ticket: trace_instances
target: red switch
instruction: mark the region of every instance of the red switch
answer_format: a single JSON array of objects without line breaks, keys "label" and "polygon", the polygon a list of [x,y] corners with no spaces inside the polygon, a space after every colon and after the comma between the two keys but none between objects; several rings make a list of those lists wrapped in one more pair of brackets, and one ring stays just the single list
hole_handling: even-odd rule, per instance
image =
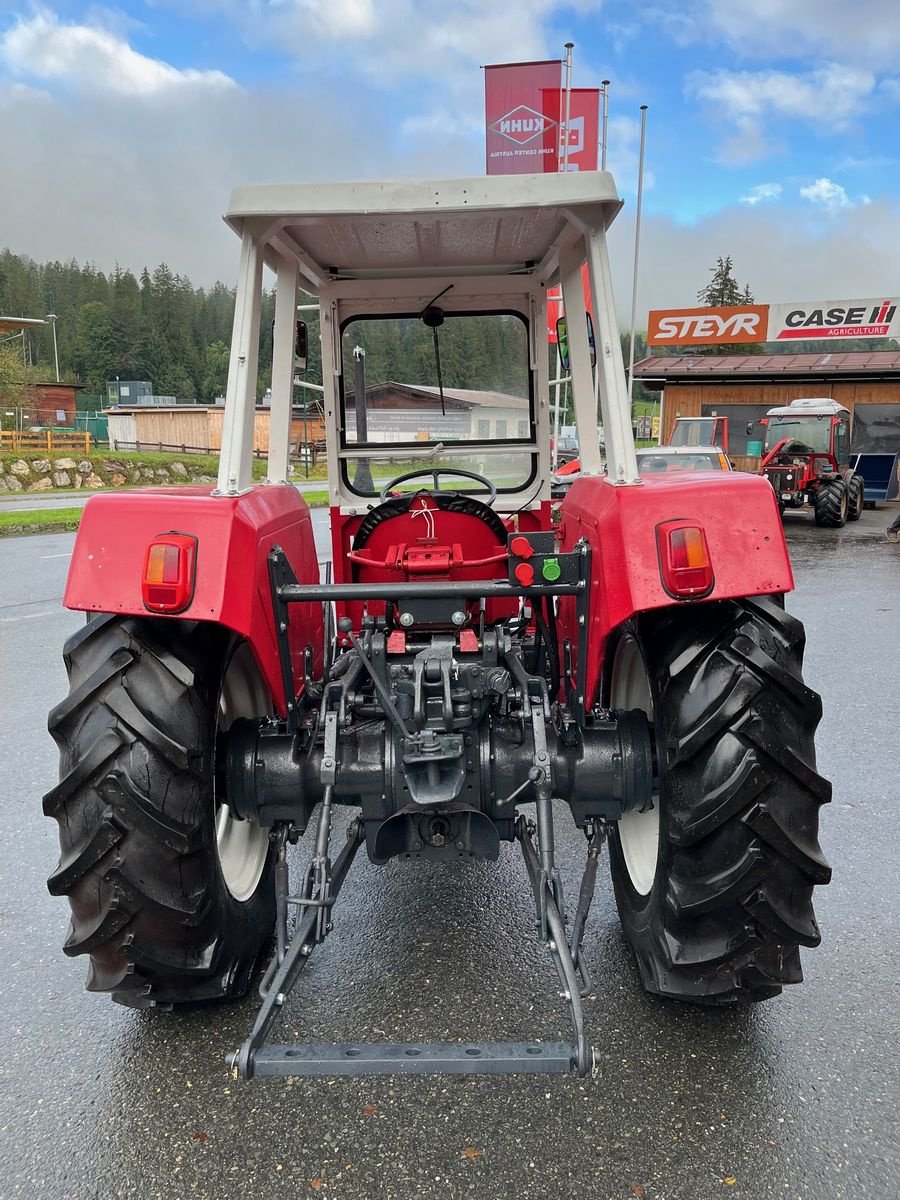
[{"label": "red switch", "polygon": [[534,569],[530,564],[522,562],[515,567],[514,573],[516,578],[520,584],[527,587],[532,585],[534,581]]},{"label": "red switch", "polygon": [[533,555],[534,551],[529,539],[523,536],[517,536],[512,539],[510,546],[512,554],[521,558],[528,559]]}]

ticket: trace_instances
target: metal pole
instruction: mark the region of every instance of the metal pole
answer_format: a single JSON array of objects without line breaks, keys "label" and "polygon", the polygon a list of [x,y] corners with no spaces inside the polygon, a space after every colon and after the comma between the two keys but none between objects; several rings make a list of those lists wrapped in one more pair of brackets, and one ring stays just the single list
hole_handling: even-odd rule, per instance
[{"label": "metal pole", "polygon": [[[355,367],[354,402],[356,421],[356,441],[358,445],[365,445],[368,441],[366,401],[366,351],[362,346],[355,346],[353,352]],[[369,492],[374,490],[369,458],[359,458],[353,485],[360,491]]]},{"label": "metal pole", "polygon": [[603,80],[601,85],[602,105],[601,161],[601,170],[606,170],[607,156],[608,107],[608,91],[611,80]]},{"label": "metal pole", "polygon": [[58,384],[60,380],[57,340],[56,323],[58,318],[56,314],[48,314],[46,319],[51,321],[52,329],[54,356],[56,381]]},{"label": "metal pole", "polygon": [[564,131],[563,156],[562,171],[567,172],[568,168],[569,136],[569,128],[571,109],[572,54],[574,43],[568,41],[565,45],[566,54],[565,63],[565,86]]},{"label": "metal pole", "polygon": [[638,272],[642,202],[647,105],[641,105],[641,126],[636,215],[631,317],[628,380],[628,394],[631,420],[633,418],[633,372],[635,352],[635,336],[638,284]]}]

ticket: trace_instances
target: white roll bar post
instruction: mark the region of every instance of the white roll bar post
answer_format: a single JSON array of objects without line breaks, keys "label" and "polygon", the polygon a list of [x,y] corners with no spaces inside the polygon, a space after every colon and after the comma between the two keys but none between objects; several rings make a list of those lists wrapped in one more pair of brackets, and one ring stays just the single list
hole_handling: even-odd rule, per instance
[{"label": "white roll bar post", "polygon": [[[601,227],[587,228],[584,233],[584,246],[588,262],[593,302],[593,316],[597,363],[596,380],[604,430],[608,478],[615,483],[640,484],[631,419],[631,408],[617,323],[612,301],[613,291],[605,229]],[[571,321],[567,326],[571,343]]]},{"label": "white roll bar post", "polygon": [[297,293],[299,272],[296,261],[281,256],[278,261],[276,289],[271,391],[271,404],[267,479],[270,484],[288,483],[290,467],[290,443],[296,332]]},{"label": "white roll bar post", "polygon": [[251,464],[253,451],[263,257],[261,247],[246,227],[243,232],[228,376],[219,469],[216,492],[220,494],[236,495],[248,490],[252,484]]},{"label": "white roll bar post", "polygon": [[573,405],[579,440],[580,460],[583,474],[599,475],[602,467],[597,428],[597,409],[592,374],[582,280],[583,242],[579,238],[572,247],[560,249],[559,267],[565,313],[573,394]]}]

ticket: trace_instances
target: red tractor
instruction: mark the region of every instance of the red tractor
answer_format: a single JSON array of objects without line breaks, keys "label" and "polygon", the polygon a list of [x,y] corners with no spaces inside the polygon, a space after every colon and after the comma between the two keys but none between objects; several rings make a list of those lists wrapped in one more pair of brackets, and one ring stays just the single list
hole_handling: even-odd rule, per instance
[{"label": "red tractor", "polygon": [[[765,1000],[801,978],[799,948],[820,942],[811,895],[831,874],[817,842],[818,813],[831,788],[816,771],[813,737],[822,706],[800,677],[805,633],[783,604],[794,583],[776,504],[764,479],[731,473],[638,476],[605,235],[621,204],[605,172],[397,183],[248,187],[235,192],[227,220],[242,242],[218,484],[91,498],[76,540],[64,602],[89,618],[64,647],[71,692],[49,715],[61,772],[43,807],[58,823],[62,854],[48,886],[72,906],[65,953],[88,958],[88,987],[136,1009],[241,997],[266,959],[257,1024],[229,1061],[240,1075],[590,1071],[593,1062],[582,1001],[594,988],[582,941],[605,841],[621,920],[646,989],[661,996],[713,1006]],[[372,862],[493,860],[519,847],[533,889],[539,937],[571,1018],[570,1041],[270,1045],[267,1036],[314,948],[340,923],[339,891],[361,846]],[[299,287],[319,296],[333,568],[321,580],[310,512],[288,474]],[[584,468],[551,521],[550,411],[545,338],[547,290],[560,282],[567,307],[574,401]],[[251,475],[263,267],[277,274],[268,480],[254,486]],[[586,866],[574,909],[566,907],[553,830],[563,812],[585,833]],[[581,270],[588,265],[596,347],[592,365]],[[609,471],[602,473],[597,435],[599,398]],[[302,871],[293,844],[309,845]],[[351,811],[335,835],[338,805]]]},{"label": "red tractor", "polygon": [[698,446],[719,447],[727,456],[728,452],[728,417],[710,416],[708,417],[677,417],[673,424],[668,444],[674,446]]},{"label": "red tractor", "polygon": [[817,526],[837,528],[860,518],[864,504],[864,480],[849,465],[850,441],[850,415],[847,409],[828,398],[801,398],[784,407],[772,408],[761,422],[765,429],[763,457],[758,471],[771,482],[781,511],[812,505]]}]

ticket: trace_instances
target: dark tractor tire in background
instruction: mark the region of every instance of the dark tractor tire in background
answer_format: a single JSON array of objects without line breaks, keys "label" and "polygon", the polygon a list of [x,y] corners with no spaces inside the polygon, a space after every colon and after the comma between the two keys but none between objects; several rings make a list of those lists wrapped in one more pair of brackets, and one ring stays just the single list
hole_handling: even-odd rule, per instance
[{"label": "dark tractor tire in background", "polygon": [[50,713],[49,729],[60,749],[60,783],[44,797],[44,812],[59,822],[60,862],[47,884],[52,894],[68,896],[72,916],[64,950],[67,955],[90,955],[87,990],[111,993],[114,1000],[135,1008],[240,997],[245,993],[274,926],[273,852],[265,829],[234,818],[214,786],[216,735],[237,718],[270,714],[272,701],[259,675],[248,645],[219,628],[201,623],[105,615],[94,619],[66,641],[64,656],[70,683],[69,696]]},{"label": "dark tractor tire in background", "polygon": [[847,521],[849,508],[848,489],[842,478],[820,485],[814,496],[814,513],[816,525],[821,527],[838,528],[843,527]]},{"label": "dark tractor tire in background", "polygon": [[798,947],[818,945],[820,937],[812,906],[813,886],[827,883],[831,873],[817,841],[819,806],[830,799],[830,784],[816,773],[813,734],[822,712],[819,697],[801,682],[801,663],[805,640],[802,625],[784,612],[780,597],[762,597],[668,609],[640,616],[619,632],[609,650],[604,703],[613,709],[644,709],[654,724],[660,786],[650,811],[627,813],[613,830],[610,842],[611,871],[622,927],[637,961],[644,987],[654,994],[699,1003],[721,1005],[765,1000],[802,979]]},{"label": "dark tractor tire in background", "polygon": [[847,521],[856,521],[860,519],[864,508],[864,479],[859,475],[854,473],[850,476],[847,484],[848,500]]}]

